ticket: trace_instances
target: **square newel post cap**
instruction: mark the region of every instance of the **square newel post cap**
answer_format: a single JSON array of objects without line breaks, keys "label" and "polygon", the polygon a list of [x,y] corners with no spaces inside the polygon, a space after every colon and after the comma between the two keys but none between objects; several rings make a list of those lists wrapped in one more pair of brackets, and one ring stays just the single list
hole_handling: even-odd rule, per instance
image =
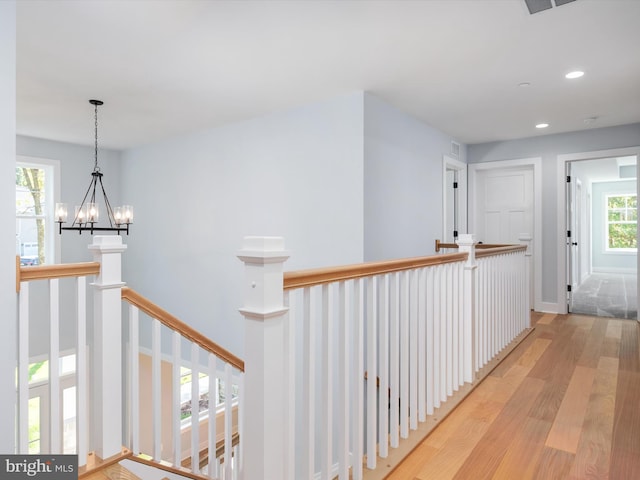
[{"label": "square newel post cap", "polygon": [[268,263],[282,263],[289,258],[289,253],[284,248],[284,238],[275,236],[271,237],[267,236],[245,236],[243,242],[243,246],[236,256],[246,263],[257,263],[261,264]]},{"label": "square newel post cap", "polygon": [[118,288],[124,285],[121,279],[121,253],[125,251],[128,246],[122,243],[122,238],[118,235],[100,235],[93,238],[93,243],[87,247],[92,253],[95,261],[101,264],[99,273],[95,281],[92,285],[102,288]]},{"label": "square newel post cap", "polygon": [[476,235],[474,234],[459,234],[458,239],[456,243],[460,246],[469,246],[473,245],[477,243]]},{"label": "square newel post cap", "polygon": [[97,235],[93,237],[93,243],[87,247],[88,249],[94,252],[122,252],[127,249],[127,245],[123,244],[121,235]]},{"label": "square newel post cap", "polygon": [[280,316],[288,310],[283,304],[283,264],[289,257],[288,252],[284,250],[284,237],[265,237],[249,236],[244,238],[243,247],[238,253],[237,257],[245,263],[244,300],[244,307],[239,310],[245,317],[263,320]]}]

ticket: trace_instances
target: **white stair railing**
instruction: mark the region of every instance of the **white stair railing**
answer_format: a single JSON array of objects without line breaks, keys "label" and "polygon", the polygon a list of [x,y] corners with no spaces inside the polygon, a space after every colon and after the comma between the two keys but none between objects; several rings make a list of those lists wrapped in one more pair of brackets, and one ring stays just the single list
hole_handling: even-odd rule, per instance
[{"label": "white stair railing", "polygon": [[[161,468],[170,468],[175,473],[188,473],[191,478],[203,478],[232,480],[240,477],[242,466],[241,456],[242,446],[239,421],[242,417],[243,376],[244,362],[208,339],[189,326],[126,286],[122,291],[122,297],[127,303],[129,328],[127,418],[129,445],[134,454],[132,460]],[[150,332],[146,343],[141,332]]]},{"label": "white stair railing", "polygon": [[260,399],[247,408],[245,455],[253,462],[258,457],[260,466],[246,478],[311,479],[360,479],[405,438],[465,383],[474,381],[474,374],[525,328],[528,317],[524,247],[514,246],[483,250],[476,262],[473,235],[462,235],[459,253],[283,274],[282,265],[288,257],[282,237],[247,237],[239,256],[246,263],[245,306],[241,311],[246,318],[246,376],[248,398]]},{"label": "white stair railing", "polygon": [[[18,367],[17,372],[18,398],[17,421],[18,446],[17,454],[52,453],[56,454],[77,453],[82,467],[87,457],[91,434],[89,427],[89,377],[87,369],[91,340],[87,335],[87,306],[88,302],[87,279],[100,274],[100,263],[94,262],[59,265],[44,265],[36,267],[20,267],[18,259],[16,267],[18,302]],[[40,351],[43,345],[36,339],[48,337],[46,352]],[[65,426],[65,416],[62,412],[67,412],[69,424]],[[67,302],[61,301],[63,293],[67,295]],[[40,343],[35,352],[30,346]],[[30,417],[30,400],[38,400],[33,403]]]},{"label": "white stair railing", "polygon": [[[126,248],[120,236],[95,236],[90,247],[95,261],[90,263],[26,267],[16,263],[18,301],[19,353],[17,377],[18,401],[16,420],[19,453],[61,454],[77,452],[81,476],[110,462],[127,458],[194,479],[242,479],[243,361],[123,284],[121,280],[121,254]],[[35,385],[29,381],[30,366],[47,362],[47,374]],[[63,412],[70,412],[75,407],[75,432],[65,428]],[[39,346],[37,357],[32,346],[39,338],[49,339],[46,346]],[[29,450],[30,428],[36,431],[35,440],[40,443]],[[95,276],[90,293],[86,287],[87,276]],[[148,428],[141,428],[140,421],[149,412]],[[127,302],[128,315],[122,322],[123,299]],[[33,411],[39,405],[29,399],[37,394],[41,412]],[[184,388],[185,370],[190,379],[190,387]],[[68,358],[75,359],[74,368],[68,368]],[[127,353],[123,370],[122,351]],[[75,392],[75,398],[70,400],[69,391]]]}]

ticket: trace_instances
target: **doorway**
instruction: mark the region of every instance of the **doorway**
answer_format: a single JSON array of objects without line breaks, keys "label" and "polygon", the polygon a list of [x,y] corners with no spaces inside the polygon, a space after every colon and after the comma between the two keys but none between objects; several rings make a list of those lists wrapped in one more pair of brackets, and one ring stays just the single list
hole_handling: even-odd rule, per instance
[{"label": "doorway", "polygon": [[573,313],[616,318],[637,319],[637,155],[618,156],[566,161],[566,192],[567,238],[566,242],[567,312]]},{"label": "doorway", "polygon": [[443,159],[443,226],[442,237],[444,243],[454,243],[458,236],[458,233],[467,233],[467,164],[466,164],[444,154]]},{"label": "doorway", "polygon": [[[557,235],[557,303],[557,313],[568,313],[572,300],[568,294],[568,286],[571,285],[573,290],[571,275],[573,270],[571,244],[568,240],[567,232],[572,229],[570,212],[571,206],[567,186],[567,165],[571,162],[572,168],[579,164],[575,161],[609,158],[635,157],[636,163],[640,155],[640,146],[564,154],[557,156],[557,210],[558,214]],[[627,259],[626,268],[635,269],[635,274],[632,273],[632,285],[624,287],[635,291],[635,297],[638,297],[637,275],[638,269],[638,258],[637,253],[635,264],[632,259]],[[592,227],[589,239],[592,245],[588,248],[579,247],[583,252],[596,249],[595,240],[602,241],[602,245],[606,244],[602,237],[593,237]],[[583,204],[583,211],[595,202],[592,197],[587,205]],[[638,194],[638,183],[636,174],[635,185],[636,199]],[[583,180],[581,189],[585,192],[585,184]],[[581,274],[584,278],[584,272],[589,272],[584,268]],[[636,239],[638,236],[638,231],[636,227]],[[591,214],[587,218],[591,218]]]},{"label": "doorway", "polygon": [[471,233],[475,233],[478,241],[485,243],[512,244],[526,244],[528,248],[526,253],[530,272],[530,287],[531,308],[540,311],[544,311],[541,299],[541,256],[539,251],[541,230],[541,158],[530,158],[473,164],[469,165],[469,223]]}]

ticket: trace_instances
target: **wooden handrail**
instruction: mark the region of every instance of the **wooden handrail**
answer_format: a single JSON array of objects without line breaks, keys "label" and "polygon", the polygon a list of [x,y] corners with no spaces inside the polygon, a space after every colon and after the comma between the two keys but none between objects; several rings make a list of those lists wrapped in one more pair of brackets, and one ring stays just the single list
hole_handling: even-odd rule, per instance
[{"label": "wooden handrail", "polygon": [[476,250],[475,254],[476,258],[486,257],[500,254],[505,253],[521,251],[527,251],[527,245],[508,245],[506,246],[501,246],[479,249]]},{"label": "wooden handrail", "polygon": [[21,266],[19,256],[16,256],[16,291],[20,292],[20,283],[24,281],[29,281],[58,278],[78,277],[92,275],[98,275],[100,272],[100,262],[91,262],[60,264],[29,266]]},{"label": "wooden handrail", "polygon": [[122,287],[122,299],[127,301],[151,317],[158,320],[167,327],[178,332],[186,338],[197,344],[205,350],[215,355],[233,366],[244,373],[244,361],[218,345],[205,336],[152,302],[135,291],[128,287]]},{"label": "wooden handrail", "polygon": [[454,243],[442,243],[439,239],[435,239],[435,252],[437,253],[442,249],[457,249],[459,248],[458,244]]},{"label": "wooden handrail", "polygon": [[448,254],[383,261],[317,269],[313,269],[289,272],[285,272],[283,288],[287,290],[340,281],[401,271],[410,269],[462,261],[467,260],[467,253],[453,253]]}]

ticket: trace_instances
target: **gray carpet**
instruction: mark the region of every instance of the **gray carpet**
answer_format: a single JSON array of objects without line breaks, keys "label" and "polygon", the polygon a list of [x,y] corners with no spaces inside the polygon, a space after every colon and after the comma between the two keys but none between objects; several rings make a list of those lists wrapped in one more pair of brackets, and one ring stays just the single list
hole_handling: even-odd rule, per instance
[{"label": "gray carpet", "polygon": [[571,313],[627,319],[637,319],[637,280],[636,275],[626,274],[606,274],[594,273],[585,280],[572,295],[573,303],[571,309]]}]

